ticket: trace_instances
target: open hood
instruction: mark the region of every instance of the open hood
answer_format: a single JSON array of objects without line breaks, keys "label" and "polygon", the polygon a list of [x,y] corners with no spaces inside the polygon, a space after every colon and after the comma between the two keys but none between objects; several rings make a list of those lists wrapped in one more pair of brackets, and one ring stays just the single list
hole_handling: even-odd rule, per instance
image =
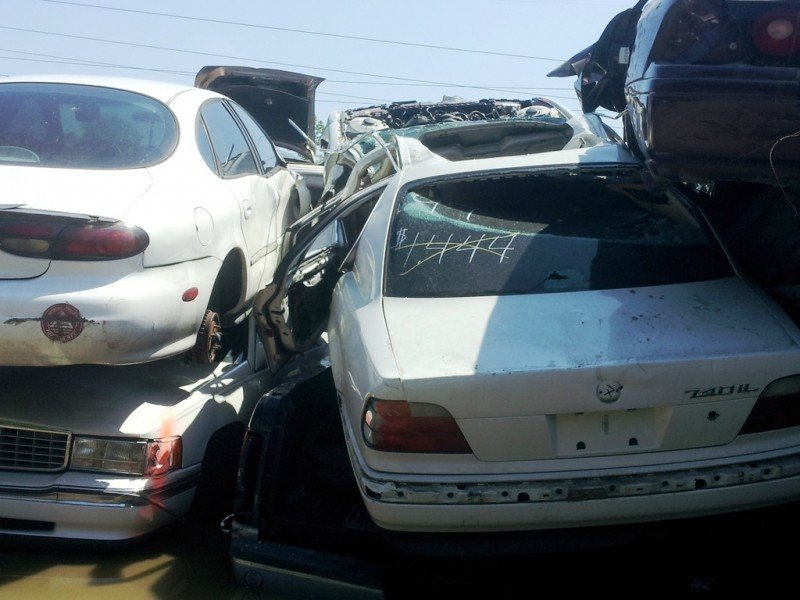
[{"label": "open hood", "polygon": [[280,70],[234,66],[205,66],[196,74],[195,86],[220,93],[231,98],[245,108],[262,126],[276,145],[293,150],[314,161],[303,137],[288,123],[289,118],[306,132],[309,138],[314,139],[315,117],[314,113],[315,89],[325,79],[303,74]]}]

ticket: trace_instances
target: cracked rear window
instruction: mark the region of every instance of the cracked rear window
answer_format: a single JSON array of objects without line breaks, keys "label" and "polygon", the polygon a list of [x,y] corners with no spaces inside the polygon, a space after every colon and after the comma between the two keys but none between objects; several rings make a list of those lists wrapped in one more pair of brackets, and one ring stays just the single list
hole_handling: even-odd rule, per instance
[{"label": "cracked rear window", "polygon": [[27,166],[91,169],[113,169],[143,167],[161,162],[171,154],[177,143],[177,123],[171,111],[163,104],[150,97],[123,90],[85,85],[47,83],[10,83],[0,85],[0,163]]},{"label": "cracked rear window", "polygon": [[388,244],[385,295],[400,297],[442,297],[487,295],[553,293],[664,285],[709,280],[733,275],[732,268],[715,239],[676,196],[653,194],[628,176],[567,174],[563,175],[523,175],[427,183],[407,191],[397,204]]}]

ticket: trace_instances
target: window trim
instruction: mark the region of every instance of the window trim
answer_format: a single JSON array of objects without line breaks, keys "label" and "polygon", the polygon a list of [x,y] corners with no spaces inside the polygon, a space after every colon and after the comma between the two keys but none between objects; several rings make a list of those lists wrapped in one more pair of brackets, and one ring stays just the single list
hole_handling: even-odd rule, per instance
[{"label": "window trim", "polygon": [[[202,119],[218,168],[218,176],[222,179],[227,180],[231,180],[249,176],[260,176],[264,174],[260,164],[260,157],[255,151],[251,139],[232,110],[226,103],[227,98],[211,98],[203,103],[198,110],[198,116]],[[203,111],[206,107],[214,104],[220,104],[223,108],[233,120],[235,125],[243,136],[248,147],[253,156],[256,169],[256,173],[244,173],[233,175],[226,174],[222,168],[222,163],[212,140]]]},{"label": "window trim", "polygon": [[195,132],[195,143],[198,144],[197,135],[197,126],[202,127],[203,132],[211,152],[215,166],[213,170],[208,164],[199,148],[199,143],[198,146],[198,151],[204,164],[209,167],[209,170],[218,177],[222,179],[221,171],[221,167],[215,151],[210,139],[210,135],[208,131],[207,125],[200,110],[199,109],[196,115]]},{"label": "window trim", "polygon": [[[260,174],[265,177],[269,178],[282,168],[285,168],[285,164],[278,153],[273,142],[266,131],[262,129],[266,139],[271,147],[276,158],[276,164],[267,170],[263,169],[263,161],[249,130],[237,113],[234,106],[238,106],[242,111],[247,112],[242,106],[229,99],[222,100],[244,134],[254,156],[257,157],[256,164]],[[260,127],[254,117],[250,116],[255,123]]]}]

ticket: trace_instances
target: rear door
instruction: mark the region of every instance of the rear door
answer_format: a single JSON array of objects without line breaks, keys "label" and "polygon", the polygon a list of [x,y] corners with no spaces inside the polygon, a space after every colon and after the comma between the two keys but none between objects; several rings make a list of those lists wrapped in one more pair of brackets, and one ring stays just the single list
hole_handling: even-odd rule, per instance
[{"label": "rear door", "polygon": [[275,211],[277,190],[268,177],[263,176],[258,157],[236,118],[222,100],[212,100],[200,109],[219,168],[219,172],[239,204],[241,229],[246,245],[248,277],[247,296],[251,296],[263,283],[272,217]]}]

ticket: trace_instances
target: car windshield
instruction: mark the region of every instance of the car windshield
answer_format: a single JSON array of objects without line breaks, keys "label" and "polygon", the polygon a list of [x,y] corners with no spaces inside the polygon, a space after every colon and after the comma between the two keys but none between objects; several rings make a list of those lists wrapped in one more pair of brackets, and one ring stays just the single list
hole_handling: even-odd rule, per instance
[{"label": "car windshield", "polygon": [[0,85],[0,164],[88,169],[131,168],[152,165],[165,159],[173,150],[177,142],[177,123],[169,109],[161,103],[147,96],[123,90],[81,85],[46,83],[9,83]]},{"label": "car windshield", "polygon": [[609,173],[590,175],[569,174],[559,175],[525,175],[440,181],[409,188],[398,202],[389,237],[385,290],[386,296],[409,297],[438,297],[569,292],[674,284],[732,276],[732,268],[719,247],[677,196],[650,193],[628,176],[621,180]]}]

